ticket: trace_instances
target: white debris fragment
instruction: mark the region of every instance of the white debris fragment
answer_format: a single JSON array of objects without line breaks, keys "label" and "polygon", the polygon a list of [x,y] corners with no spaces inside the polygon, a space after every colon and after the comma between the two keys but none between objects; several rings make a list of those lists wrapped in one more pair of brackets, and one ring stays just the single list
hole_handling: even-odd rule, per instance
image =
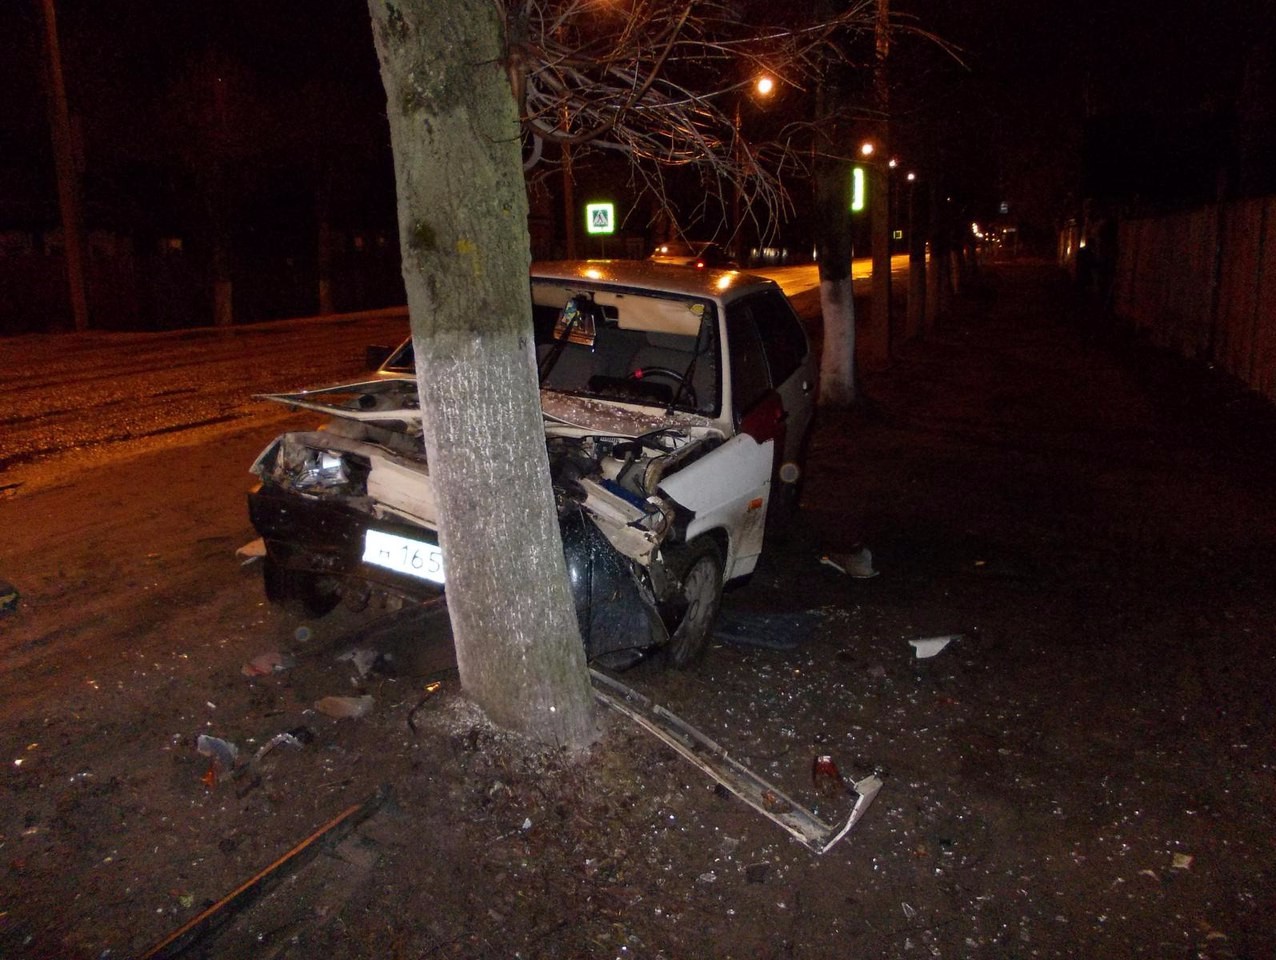
[{"label": "white debris fragment", "polygon": [[962,637],[962,633],[945,635],[923,638],[916,638],[908,641],[910,645],[914,647],[917,659],[925,659],[933,657],[939,653],[951,642]]},{"label": "white debris fragment", "polygon": [[1171,868],[1177,870],[1189,870],[1194,860],[1194,856],[1184,853],[1174,853],[1172,856]]},{"label": "white debris fragment", "polygon": [[841,573],[859,579],[869,579],[877,576],[879,572],[873,567],[871,551],[867,548],[862,547],[847,553],[832,553],[821,556],[820,563],[829,566]]},{"label": "white debris fragment", "polygon": [[266,550],[263,538],[259,538],[255,540],[245,544],[235,551],[235,556],[242,561],[242,565],[246,565],[266,556]]}]

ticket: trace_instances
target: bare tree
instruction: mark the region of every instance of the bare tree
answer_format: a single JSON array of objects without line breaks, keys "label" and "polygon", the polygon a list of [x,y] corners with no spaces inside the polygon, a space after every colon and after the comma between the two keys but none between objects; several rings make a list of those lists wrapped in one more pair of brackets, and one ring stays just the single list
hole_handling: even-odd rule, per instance
[{"label": "bare tree", "polygon": [[[739,105],[759,77],[766,75],[779,85],[805,95],[813,92],[830,63],[846,61],[854,38],[873,30],[873,0],[857,0],[821,18],[775,17],[770,6],[695,0],[674,4],[645,0],[627,4],[602,4],[588,0],[496,0],[504,18],[507,68],[529,142],[528,168],[543,162],[545,142],[570,146],[578,157],[588,149],[625,158],[640,191],[674,224],[713,215],[708,203],[718,200],[723,232],[733,241],[743,219],[764,238],[794,211],[787,183],[810,178],[811,118],[781,126],[774,138],[754,139],[739,124]],[[674,170],[697,176],[705,198],[698,210],[674,210],[668,179]],[[727,197],[742,198],[743,218],[725,216]]]}]

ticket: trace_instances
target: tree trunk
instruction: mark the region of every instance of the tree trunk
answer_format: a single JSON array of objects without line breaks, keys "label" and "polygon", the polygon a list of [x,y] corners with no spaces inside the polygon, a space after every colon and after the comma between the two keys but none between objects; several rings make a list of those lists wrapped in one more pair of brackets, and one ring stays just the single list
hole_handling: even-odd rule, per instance
[{"label": "tree trunk", "polygon": [[[848,407],[856,400],[855,360],[856,352],[855,308],[853,293],[850,218],[851,164],[830,151],[817,159],[815,173],[816,238],[823,327],[819,399],[820,406]],[[838,88],[821,86],[817,92],[816,115],[824,136],[831,143],[836,143],[842,132],[839,124],[829,118],[835,107],[828,99],[840,96]]]},{"label": "tree trunk", "polygon": [[583,648],[569,593],[550,480],[534,363],[528,270],[530,242],[516,103],[502,65],[501,26],[490,0],[368,0],[386,92],[397,187],[401,245],[428,456],[439,507],[440,532],[448,578],[447,594],[463,688],[495,723],[549,743],[580,746],[593,736],[592,702]]}]

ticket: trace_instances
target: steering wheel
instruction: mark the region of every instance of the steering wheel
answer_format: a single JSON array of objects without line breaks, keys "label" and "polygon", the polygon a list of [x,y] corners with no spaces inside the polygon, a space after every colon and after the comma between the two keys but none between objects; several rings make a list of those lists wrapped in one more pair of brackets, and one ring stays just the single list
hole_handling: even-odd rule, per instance
[{"label": "steering wheel", "polygon": [[651,366],[636,369],[628,375],[629,380],[644,380],[650,377],[663,377],[673,380],[683,391],[690,401],[692,407],[699,407],[694,387],[685,381],[684,375],[671,368],[659,366]]}]

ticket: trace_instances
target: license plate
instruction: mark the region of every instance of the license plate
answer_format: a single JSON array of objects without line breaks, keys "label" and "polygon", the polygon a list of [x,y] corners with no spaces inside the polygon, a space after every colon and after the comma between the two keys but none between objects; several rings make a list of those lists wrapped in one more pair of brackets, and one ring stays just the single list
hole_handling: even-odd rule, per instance
[{"label": "license plate", "polygon": [[378,530],[368,529],[365,533],[365,548],[362,558],[364,562],[401,573],[441,584],[445,582],[442,553],[438,546]]}]

